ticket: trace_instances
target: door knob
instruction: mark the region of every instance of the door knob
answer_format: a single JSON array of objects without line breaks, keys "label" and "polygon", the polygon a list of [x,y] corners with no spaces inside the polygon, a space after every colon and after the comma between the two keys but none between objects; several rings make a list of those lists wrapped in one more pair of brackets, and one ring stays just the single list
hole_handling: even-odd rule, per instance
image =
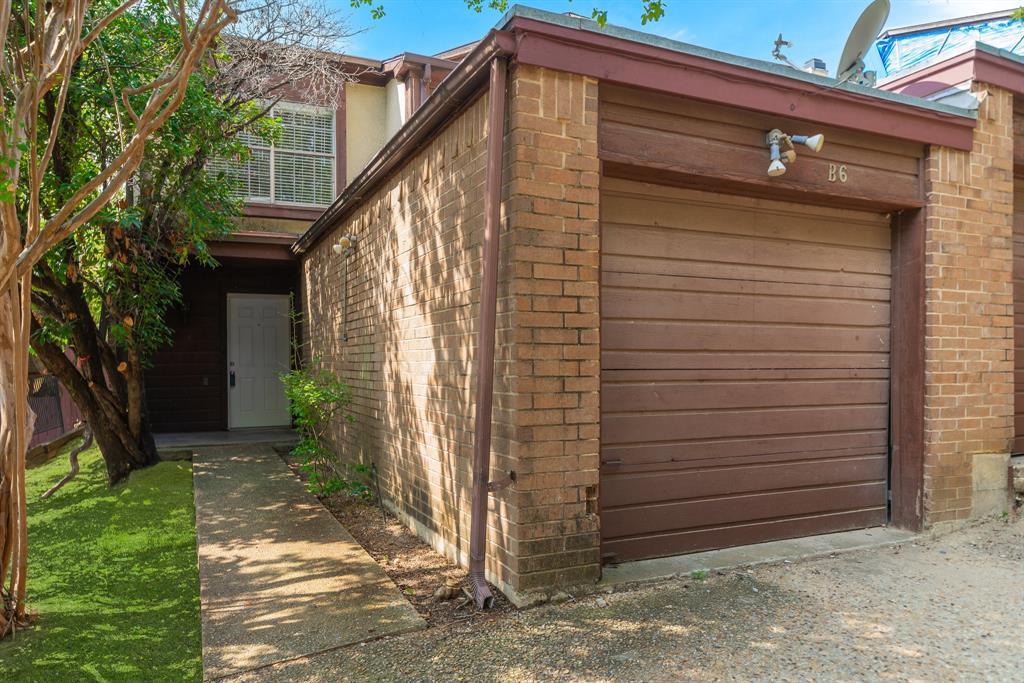
[{"label": "door knob", "polygon": [[236,381],[235,372],[236,371],[233,370],[229,371],[229,386],[233,388],[234,386],[235,388]]}]

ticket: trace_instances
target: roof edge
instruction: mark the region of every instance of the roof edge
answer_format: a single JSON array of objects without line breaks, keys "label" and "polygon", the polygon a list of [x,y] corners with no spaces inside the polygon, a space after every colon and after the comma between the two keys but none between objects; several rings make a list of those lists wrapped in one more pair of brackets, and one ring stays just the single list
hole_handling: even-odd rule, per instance
[{"label": "roof edge", "polygon": [[527,19],[613,38],[617,38],[655,48],[660,48],[684,55],[747,69],[762,73],[789,79],[812,86],[885,100],[921,109],[974,119],[974,114],[968,110],[854,84],[798,70],[780,63],[739,56],[611,24],[600,25],[591,19],[572,17],[517,4],[511,7],[495,27],[506,30],[518,19]]},{"label": "roof edge", "polygon": [[354,205],[388,176],[404,159],[406,155],[417,149],[432,132],[446,123],[449,115],[460,107],[474,95],[486,79],[486,67],[494,57],[513,53],[516,41],[510,33],[492,30],[441,83],[424,103],[377,153],[328,208],[292,246],[292,252],[301,255],[317,242],[328,230],[350,213]]}]

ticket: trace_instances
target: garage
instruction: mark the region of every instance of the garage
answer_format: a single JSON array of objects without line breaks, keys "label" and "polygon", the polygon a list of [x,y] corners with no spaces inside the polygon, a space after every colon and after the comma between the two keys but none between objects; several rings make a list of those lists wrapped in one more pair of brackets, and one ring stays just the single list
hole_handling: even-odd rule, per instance
[{"label": "garage", "polygon": [[887,521],[891,268],[891,220],[883,214],[726,195],[612,178],[602,178],[601,335],[601,505],[602,555],[606,561],[623,561],[879,525]]}]

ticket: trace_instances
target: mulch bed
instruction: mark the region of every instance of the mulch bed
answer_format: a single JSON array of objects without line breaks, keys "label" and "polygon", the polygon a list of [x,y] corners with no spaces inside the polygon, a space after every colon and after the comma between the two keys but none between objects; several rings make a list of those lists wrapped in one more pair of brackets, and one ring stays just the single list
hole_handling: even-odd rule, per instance
[{"label": "mulch bed", "polygon": [[[491,618],[513,612],[517,609],[495,587],[491,586],[495,598],[491,609],[484,612],[477,610],[462,588],[468,589],[467,571],[439,554],[388,512],[385,517],[380,506],[343,493],[337,493],[319,500],[377,562],[431,627]],[[434,597],[435,591],[447,585],[456,587],[457,596],[442,601]],[[283,451],[278,451],[296,475],[304,478],[298,467]]]}]

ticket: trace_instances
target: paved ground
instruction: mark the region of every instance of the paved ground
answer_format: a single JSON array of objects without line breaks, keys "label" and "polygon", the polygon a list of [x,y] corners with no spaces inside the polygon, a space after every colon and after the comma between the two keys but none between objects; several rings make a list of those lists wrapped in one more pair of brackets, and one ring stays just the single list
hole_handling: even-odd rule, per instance
[{"label": "paved ground", "polygon": [[1024,681],[1024,523],[993,521],[940,538],[790,564],[783,563],[713,576],[706,580],[681,579],[536,609],[473,627],[456,626],[370,642],[272,667],[232,681],[793,681]]},{"label": "paved ground", "polygon": [[377,564],[305,488],[267,444],[198,448],[193,463],[201,594],[204,675],[209,679],[376,637],[423,628],[425,623]]}]

